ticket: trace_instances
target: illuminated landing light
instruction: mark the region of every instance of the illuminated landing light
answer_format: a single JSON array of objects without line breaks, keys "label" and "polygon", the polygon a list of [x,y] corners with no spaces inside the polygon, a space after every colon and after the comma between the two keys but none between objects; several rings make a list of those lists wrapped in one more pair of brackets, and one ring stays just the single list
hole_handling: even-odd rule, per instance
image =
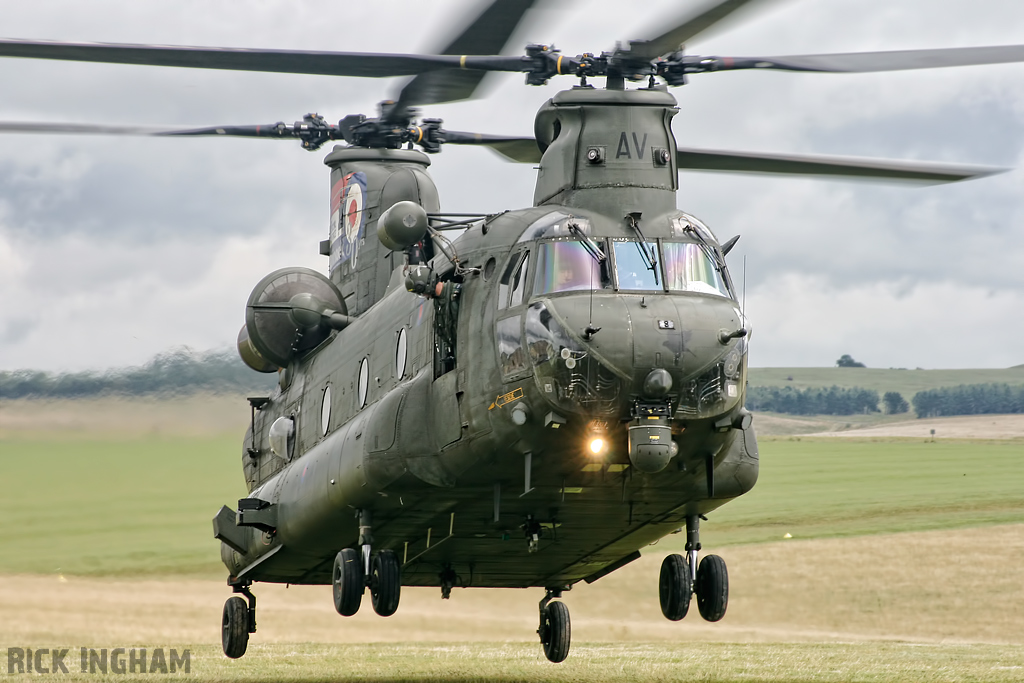
[{"label": "illuminated landing light", "polygon": [[600,455],[605,449],[605,441],[601,438],[595,438],[590,441],[589,446],[589,451],[594,455]]}]

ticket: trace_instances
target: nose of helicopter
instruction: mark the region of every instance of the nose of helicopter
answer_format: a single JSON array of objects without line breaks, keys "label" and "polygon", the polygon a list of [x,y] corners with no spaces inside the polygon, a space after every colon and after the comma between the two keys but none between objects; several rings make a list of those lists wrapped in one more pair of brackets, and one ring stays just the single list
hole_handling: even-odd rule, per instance
[{"label": "nose of helicopter", "polygon": [[595,293],[592,297],[589,293],[565,296],[535,303],[527,322],[527,335],[548,316],[562,323],[582,348],[570,351],[570,359],[580,353],[588,353],[624,379],[629,378],[631,393],[643,394],[645,381],[652,369],[664,368],[677,385],[684,379],[702,371],[724,355],[729,345],[721,337],[739,330],[743,322],[734,301],[722,297],[657,294],[633,295]]}]

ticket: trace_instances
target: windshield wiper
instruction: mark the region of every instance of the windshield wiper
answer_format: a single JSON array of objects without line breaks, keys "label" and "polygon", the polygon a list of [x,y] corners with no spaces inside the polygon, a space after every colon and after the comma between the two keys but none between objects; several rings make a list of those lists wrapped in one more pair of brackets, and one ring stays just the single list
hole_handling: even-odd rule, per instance
[{"label": "windshield wiper", "polygon": [[639,226],[639,221],[642,215],[641,212],[631,212],[626,217],[627,221],[639,237],[641,241],[636,243],[639,251],[645,263],[647,268],[653,272],[656,285],[660,286],[657,265],[656,249],[653,245],[649,254],[646,248],[647,241]]},{"label": "windshield wiper", "polygon": [[594,260],[600,264],[607,260],[605,255],[597,244],[588,236],[584,232],[580,226],[570,218],[566,228],[578,239],[583,247]]}]

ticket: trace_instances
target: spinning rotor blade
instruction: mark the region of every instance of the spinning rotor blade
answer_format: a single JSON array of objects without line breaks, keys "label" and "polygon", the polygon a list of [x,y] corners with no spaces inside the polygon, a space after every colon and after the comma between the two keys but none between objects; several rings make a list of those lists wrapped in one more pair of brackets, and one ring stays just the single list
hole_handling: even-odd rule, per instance
[{"label": "spinning rotor blade", "polygon": [[462,57],[451,55],[420,55],[225,48],[92,43],[70,43],[0,39],[0,57],[9,57],[229,70],[362,77],[388,77],[418,74],[440,68],[457,68],[511,71],[523,71],[523,57]]},{"label": "spinning rotor blade", "polygon": [[478,145],[487,146],[510,161],[522,163],[538,163],[541,159],[542,153],[535,138],[529,137],[513,137],[489,135],[445,130],[444,134],[445,144]]},{"label": "spinning rotor blade", "polygon": [[[448,45],[440,51],[441,55],[469,55],[498,54],[504,49],[510,37],[531,7],[535,4],[535,0],[493,0],[489,6]],[[467,69],[461,67],[427,71],[419,74],[403,87],[395,106],[389,115],[389,120],[396,121],[407,114],[409,107],[424,104],[433,104],[468,99],[472,97],[486,75],[485,71]]]},{"label": "spinning rotor blade", "polygon": [[847,73],[862,73],[1019,62],[1024,61],[1024,45],[896,51],[742,58],[722,57],[699,58],[694,70],[699,72],[753,69]]},{"label": "spinning rotor blade", "polygon": [[678,50],[683,43],[706,30],[741,8],[762,0],[719,0],[696,15],[689,14],[675,26],[659,36],[647,41],[630,41],[629,57],[648,61]]},{"label": "spinning rotor blade", "polygon": [[679,170],[714,171],[868,178],[935,183],[952,182],[986,176],[1006,171],[1000,168],[927,162],[883,160],[865,158],[757,153],[677,148],[677,165]]},{"label": "spinning rotor blade", "polygon": [[288,125],[282,122],[265,125],[222,126],[186,129],[180,129],[151,126],[129,126],[93,124],[33,122],[0,122],[0,133],[101,135],[162,137],[177,136],[209,136],[248,137],[282,139],[299,139],[307,149],[315,150],[328,140],[341,140],[342,136],[338,127],[324,123],[322,119],[312,119]]}]

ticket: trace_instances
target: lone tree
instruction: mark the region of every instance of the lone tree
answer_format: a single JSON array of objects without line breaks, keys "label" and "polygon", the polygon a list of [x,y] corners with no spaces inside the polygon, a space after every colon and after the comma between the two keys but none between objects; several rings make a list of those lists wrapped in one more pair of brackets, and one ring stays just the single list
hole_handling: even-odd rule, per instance
[{"label": "lone tree", "polygon": [[882,401],[887,414],[900,414],[909,412],[909,404],[899,392],[889,391],[883,395]]},{"label": "lone tree", "polygon": [[863,368],[866,367],[863,363],[856,361],[848,354],[843,354],[836,362],[837,367]]}]

